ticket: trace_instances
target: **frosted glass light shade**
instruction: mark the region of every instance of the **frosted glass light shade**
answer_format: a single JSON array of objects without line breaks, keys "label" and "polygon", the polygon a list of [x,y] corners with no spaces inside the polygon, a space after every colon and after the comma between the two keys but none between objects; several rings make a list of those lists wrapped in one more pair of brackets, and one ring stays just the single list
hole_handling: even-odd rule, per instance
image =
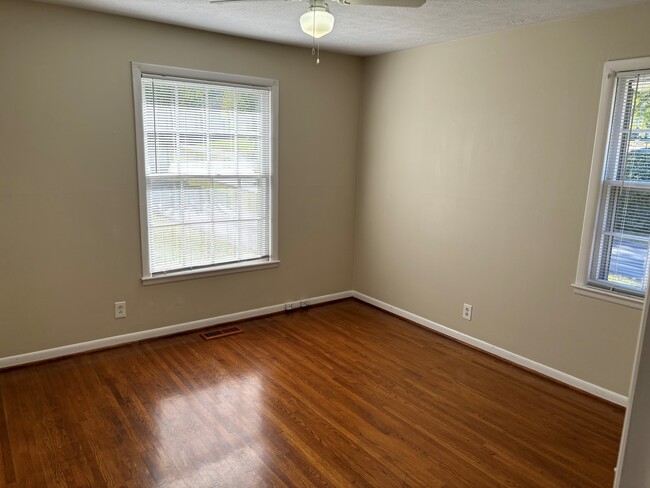
[{"label": "frosted glass light shade", "polygon": [[324,8],[326,7],[312,6],[309,11],[303,14],[300,18],[300,24],[302,31],[315,38],[319,38],[331,32],[334,25],[334,16]]}]

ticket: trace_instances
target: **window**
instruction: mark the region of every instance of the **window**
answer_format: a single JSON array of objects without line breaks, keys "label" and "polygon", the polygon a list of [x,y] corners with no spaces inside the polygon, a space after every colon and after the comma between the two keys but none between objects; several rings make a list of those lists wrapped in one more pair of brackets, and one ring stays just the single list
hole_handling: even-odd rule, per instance
[{"label": "window", "polygon": [[614,100],[604,166],[600,203],[594,246],[592,252],[589,283],[614,290],[640,295],[646,292],[648,279],[648,244],[650,237],[650,71],[638,72],[621,72],[616,75]]},{"label": "window", "polygon": [[276,183],[275,156],[277,121],[277,81],[133,63],[133,77],[137,138],[143,265],[143,281],[148,282],[166,281],[209,274],[219,274],[277,265],[276,214]]},{"label": "window", "polygon": [[[596,193],[593,187],[597,186],[597,195],[591,195],[592,209],[588,204],[585,225],[590,246],[588,262],[584,263],[583,276],[578,275],[578,284],[633,298],[642,299],[648,287],[648,279],[650,231],[650,69],[641,69],[639,65],[650,68],[648,59],[607,63],[599,121],[599,128],[594,155],[590,193]],[[598,184],[594,186],[593,174],[598,171]],[[589,230],[587,219],[593,221]],[[586,236],[583,229],[583,248]]]}]

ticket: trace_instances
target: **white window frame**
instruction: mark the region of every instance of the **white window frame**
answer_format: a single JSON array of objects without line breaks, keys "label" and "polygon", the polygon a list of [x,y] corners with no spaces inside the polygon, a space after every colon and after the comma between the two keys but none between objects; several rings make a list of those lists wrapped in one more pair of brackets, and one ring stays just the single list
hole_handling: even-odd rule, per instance
[{"label": "white window frame", "polygon": [[[271,79],[151,64],[132,62],[132,71],[136,140],[141,238],[142,268],[142,283],[146,285],[200,278],[277,267],[280,262],[278,252],[278,167],[279,81]],[[142,74],[173,77],[236,85],[270,88],[271,95],[271,143],[270,194],[270,255],[268,259],[208,267],[195,270],[186,270],[153,275],[150,270],[149,247],[149,228],[147,214],[147,204],[145,162],[145,145],[144,141],[141,82]]]},{"label": "white window frame", "polygon": [[609,136],[617,72],[644,70],[650,69],[650,57],[608,61],[604,66],[596,131],[590,176],[581,239],[576,280],[573,286],[575,293],[638,309],[643,307],[643,298],[604,289],[589,285],[588,280],[592,250],[595,242],[605,162],[605,158]]}]

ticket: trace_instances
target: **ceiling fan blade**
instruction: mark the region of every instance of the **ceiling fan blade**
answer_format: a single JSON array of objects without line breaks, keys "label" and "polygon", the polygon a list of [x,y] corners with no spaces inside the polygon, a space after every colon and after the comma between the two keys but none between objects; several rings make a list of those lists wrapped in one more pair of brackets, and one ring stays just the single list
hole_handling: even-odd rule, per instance
[{"label": "ceiling fan blade", "polygon": [[415,8],[420,7],[424,4],[426,0],[346,0],[343,2],[339,2],[342,3],[352,5],[382,6],[400,7],[404,7]]},{"label": "ceiling fan blade", "polygon": [[229,3],[250,2],[272,1],[280,1],[299,2],[304,0],[211,0],[208,2],[212,4]]}]

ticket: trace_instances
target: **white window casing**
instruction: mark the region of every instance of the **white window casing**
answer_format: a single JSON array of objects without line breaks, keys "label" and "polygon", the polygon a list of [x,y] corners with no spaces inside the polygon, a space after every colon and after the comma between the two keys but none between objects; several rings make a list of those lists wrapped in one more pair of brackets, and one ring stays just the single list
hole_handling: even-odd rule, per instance
[{"label": "white window casing", "polygon": [[637,58],[628,60],[610,61],[605,64],[587,200],[582,233],[576,281],[573,286],[576,293],[640,309],[648,284],[648,246],[650,239],[650,58]]},{"label": "white window casing", "polygon": [[133,62],[132,68],[137,151],[142,257],[142,278],[144,285],[267,268],[278,266],[277,163],[278,117],[278,81],[268,79],[146,64]]}]

